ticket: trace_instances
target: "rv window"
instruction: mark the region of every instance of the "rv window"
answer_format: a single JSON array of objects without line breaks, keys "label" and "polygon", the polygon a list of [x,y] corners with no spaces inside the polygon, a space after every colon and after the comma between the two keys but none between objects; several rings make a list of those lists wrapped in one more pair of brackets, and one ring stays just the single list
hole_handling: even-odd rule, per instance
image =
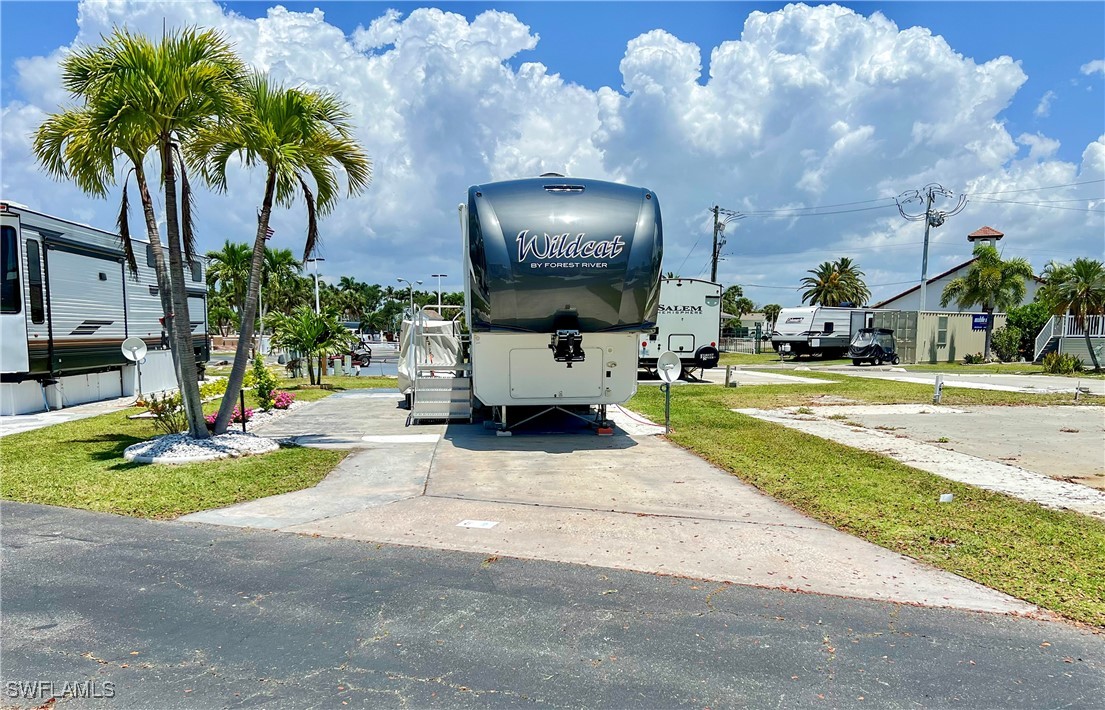
[{"label": "rv window", "polygon": [[825,323],[823,331],[826,334],[830,334],[834,332],[834,323],[830,321]]},{"label": "rv window", "polygon": [[201,282],[202,280],[201,266],[199,261],[191,261],[191,278],[193,282]]},{"label": "rv window", "polygon": [[154,268],[156,263],[154,251],[152,244],[147,244],[146,251],[146,255],[147,267]]},{"label": "rv window", "polygon": [[44,323],[43,281],[42,277],[40,247],[39,242],[35,240],[27,240],[27,247],[28,289],[29,293],[31,321],[35,324],[40,324]]},{"label": "rv window", "polygon": [[948,317],[944,316],[938,316],[937,339],[937,346],[947,346]]},{"label": "rv window", "polygon": [[18,241],[16,231],[13,227],[5,226],[0,233],[0,275],[3,279],[0,283],[0,313],[9,314],[15,314],[21,311],[22,293],[20,283],[20,269],[18,249]]}]

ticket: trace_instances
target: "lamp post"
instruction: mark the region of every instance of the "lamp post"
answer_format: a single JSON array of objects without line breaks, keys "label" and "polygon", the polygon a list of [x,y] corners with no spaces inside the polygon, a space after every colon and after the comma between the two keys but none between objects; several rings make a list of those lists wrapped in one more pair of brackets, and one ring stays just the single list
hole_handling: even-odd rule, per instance
[{"label": "lamp post", "polygon": [[438,295],[437,304],[439,315],[442,308],[442,299],[441,278],[449,276],[446,274],[432,274],[431,277],[438,279],[438,284],[437,293]]},{"label": "lamp post", "polygon": [[320,257],[314,257],[306,260],[314,264],[314,282],[315,307],[316,315],[321,313],[320,305],[319,290],[318,271],[317,263],[320,261],[325,261],[325,259]]},{"label": "lamp post", "polygon": [[[414,312],[413,285],[409,280],[402,278],[397,278],[397,282],[408,284],[410,301],[410,316],[413,323],[414,318]],[[421,280],[418,280],[414,283],[420,285],[423,283]]]}]

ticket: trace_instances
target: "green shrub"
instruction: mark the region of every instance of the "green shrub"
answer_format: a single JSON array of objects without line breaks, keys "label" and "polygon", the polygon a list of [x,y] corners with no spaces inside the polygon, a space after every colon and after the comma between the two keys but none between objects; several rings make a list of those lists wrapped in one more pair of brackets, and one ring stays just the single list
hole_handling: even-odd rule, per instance
[{"label": "green shrub", "polygon": [[185,431],[189,428],[186,414],[180,393],[165,394],[160,396],[155,393],[149,395],[139,402],[139,406],[145,406],[150,413],[154,415],[154,423],[157,429],[167,434],[173,434]]},{"label": "green shrub", "polygon": [[225,393],[228,383],[226,378],[219,379],[201,383],[200,388],[201,399],[208,400],[220,396]]},{"label": "green shrub", "polygon": [[273,393],[277,386],[278,380],[264,364],[263,358],[258,357],[253,362],[251,374],[253,375],[253,387],[256,393],[260,407],[264,411],[270,411],[274,405]]},{"label": "green shrub", "polygon": [[1045,372],[1053,374],[1060,374],[1067,375],[1082,372],[1084,368],[1084,364],[1081,359],[1074,355],[1069,353],[1063,353],[1053,352],[1044,356],[1042,363]]},{"label": "green shrub", "polygon": [[1034,355],[1035,339],[1050,318],[1051,312],[1044,303],[1036,302],[1012,308],[1007,311],[1007,317],[1006,326],[1018,329],[1021,333],[1020,352],[1026,359],[1031,360]]},{"label": "green shrub", "polygon": [[964,364],[980,364],[984,362],[984,357],[982,353],[977,353],[973,354],[967,354],[964,358]]},{"label": "green shrub", "polygon": [[1007,325],[999,328],[993,331],[991,346],[1001,361],[1006,362],[1010,362],[1016,360],[1020,354],[1020,347],[1022,339],[1022,333],[1018,328]]}]

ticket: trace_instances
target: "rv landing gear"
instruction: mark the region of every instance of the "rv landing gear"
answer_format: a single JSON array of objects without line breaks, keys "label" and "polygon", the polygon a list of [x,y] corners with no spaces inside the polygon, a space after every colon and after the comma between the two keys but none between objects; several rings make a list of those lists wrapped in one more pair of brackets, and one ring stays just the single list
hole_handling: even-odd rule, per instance
[{"label": "rv landing gear", "polygon": [[599,436],[611,436],[613,432],[613,424],[607,417],[607,405],[598,405],[593,418],[584,415],[561,406],[555,406],[544,408],[521,420],[508,425],[506,405],[499,407],[498,424],[496,431],[496,436],[512,436],[512,430],[537,418],[554,411],[559,411],[583,421],[590,427],[594,427]]}]

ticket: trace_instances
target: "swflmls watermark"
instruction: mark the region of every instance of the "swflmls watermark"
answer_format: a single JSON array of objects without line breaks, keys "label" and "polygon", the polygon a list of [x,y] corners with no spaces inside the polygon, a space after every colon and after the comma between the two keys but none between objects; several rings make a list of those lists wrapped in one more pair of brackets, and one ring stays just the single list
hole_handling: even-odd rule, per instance
[{"label": "swflmls watermark", "polygon": [[9,699],[32,700],[46,700],[52,698],[111,699],[115,697],[116,691],[115,683],[111,681],[99,681],[93,680],[56,682],[50,681],[35,680],[33,681],[8,681],[4,683],[4,696]]}]

